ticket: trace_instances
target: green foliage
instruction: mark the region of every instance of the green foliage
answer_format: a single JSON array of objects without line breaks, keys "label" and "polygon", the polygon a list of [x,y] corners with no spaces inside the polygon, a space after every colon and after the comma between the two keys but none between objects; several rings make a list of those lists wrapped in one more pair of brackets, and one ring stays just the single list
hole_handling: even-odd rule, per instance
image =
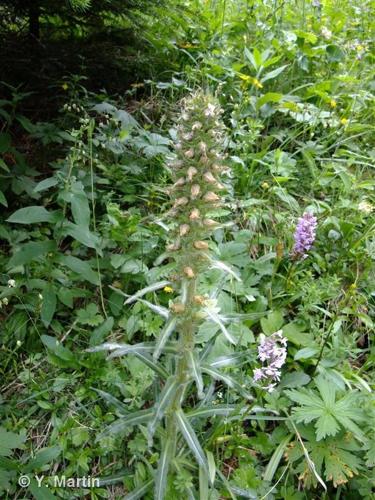
[{"label": "green foliage", "polygon": [[[96,82],[96,92],[87,91],[83,58],[79,75],[62,75],[37,91],[53,95],[42,101],[23,87],[2,86],[0,144],[0,265],[0,360],[2,385],[0,403],[0,491],[2,496],[125,498],[269,498],[289,500],[321,498],[372,499],[374,495],[374,348],[371,336],[374,320],[373,130],[374,71],[372,46],[374,18],[370,2],[323,2],[195,1],[165,6],[152,1],[154,17],[143,2],[40,2],[41,41],[50,40],[69,25],[75,37],[92,36],[108,28],[112,35],[132,22],[148,28],[136,31],[150,48],[133,54],[135,86],[130,87],[118,76],[120,95],[108,96]],[[169,408],[172,397],[180,394],[174,376],[180,348],[176,342],[182,326],[172,306],[183,299],[175,260],[164,250],[181,224],[180,213],[165,216],[174,175],[169,165],[178,133],[175,120],[181,97],[200,87],[213,93],[220,102],[227,134],[221,144],[232,172],[224,206],[212,208],[209,217],[219,221],[208,241],[211,257],[200,270],[197,283],[205,317],[195,318],[194,350],[186,358],[188,378],[184,387],[184,407]],[[270,336],[280,328],[288,342],[288,355],[275,391],[268,393],[253,381],[260,335]],[[23,473],[77,477],[90,475],[101,478],[100,488],[74,491],[53,487],[38,489],[35,481],[22,492],[16,480]],[[317,240],[304,261],[290,260],[296,219],[307,209],[318,217]],[[0,2],[9,29],[13,31],[30,16],[30,2]],[[114,44],[106,48],[112,61],[131,72]],[[51,62],[40,57],[45,69],[61,60],[61,49]],[[93,50],[96,58],[109,74],[108,61]],[[186,263],[191,269],[198,263],[193,255]],[[61,106],[58,114],[48,106]]]}]

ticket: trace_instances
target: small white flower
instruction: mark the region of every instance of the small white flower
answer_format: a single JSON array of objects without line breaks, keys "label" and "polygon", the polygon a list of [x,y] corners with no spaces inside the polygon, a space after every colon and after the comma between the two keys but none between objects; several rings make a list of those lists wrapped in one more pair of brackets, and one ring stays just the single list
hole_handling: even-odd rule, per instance
[{"label": "small white flower", "polygon": [[16,286],[16,281],[13,279],[9,279],[7,283],[8,283],[8,287],[11,288],[17,287]]},{"label": "small white flower", "polygon": [[360,211],[368,214],[372,212],[374,210],[374,206],[366,200],[362,200],[358,205],[358,210],[360,210]]},{"label": "small white flower", "polygon": [[332,31],[330,31],[327,27],[323,26],[321,30],[321,33],[323,37],[327,40],[330,40],[332,36]]}]

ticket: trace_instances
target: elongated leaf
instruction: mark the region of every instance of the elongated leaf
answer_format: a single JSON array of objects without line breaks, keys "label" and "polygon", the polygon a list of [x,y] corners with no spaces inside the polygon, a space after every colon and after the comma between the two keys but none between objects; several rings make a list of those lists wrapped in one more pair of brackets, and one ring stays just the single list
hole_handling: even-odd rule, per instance
[{"label": "elongated leaf", "polygon": [[235,340],[228,331],[218,315],[214,312],[211,310],[205,307],[204,311],[211,320],[220,327],[221,330],[224,335],[232,344],[236,344]]},{"label": "elongated leaf", "polygon": [[231,388],[234,389],[242,395],[248,400],[252,400],[254,399],[236,380],[228,375],[218,371],[211,367],[206,365],[202,365],[202,371],[208,374],[216,380],[219,380],[223,382]]},{"label": "elongated leaf", "polygon": [[140,302],[150,308],[152,311],[168,320],[170,313],[168,309],[162,306],[156,305],[146,300],[138,298],[137,301]]},{"label": "elongated leaf", "polygon": [[277,469],[282,458],[284,454],[286,447],[293,436],[290,434],[282,440],[274,452],[268,464],[264,473],[264,481],[271,482]]},{"label": "elongated leaf", "polygon": [[59,180],[55,177],[50,177],[41,181],[37,184],[33,190],[35,192],[40,192],[48,189],[58,184],[59,182]]},{"label": "elongated leaf", "polygon": [[180,409],[175,412],[175,414],[179,428],[187,443],[190,449],[197,461],[199,465],[203,467],[208,474],[208,466],[206,456],[193,429],[181,409]]},{"label": "elongated leaf", "polygon": [[225,272],[233,277],[238,281],[240,282],[242,281],[240,277],[233,269],[223,262],[215,260],[213,260],[211,266],[212,268],[219,269]]},{"label": "elongated leaf", "polygon": [[166,382],[161,393],[157,402],[154,407],[154,414],[152,419],[148,427],[150,441],[154,434],[158,422],[163,418],[165,410],[174,397],[178,387],[177,381],[174,376],[171,376]]},{"label": "elongated leaf", "polygon": [[170,463],[173,457],[175,445],[174,440],[172,436],[167,436],[167,437],[163,444],[163,449],[159,459],[157,471],[155,481],[155,500],[165,500],[165,493]]},{"label": "elongated leaf", "polygon": [[129,413],[128,407],[123,403],[119,400],[110,394],[97,388],[89,387],[97,393],[105,400],[108,405],[113,405],[118,411],[121,415],[128,415]]},{"label": "elongated leaf", "polygon": [[56,250],[56,242],[49,240],[45,241],[35,242],[30,242],[22,245],[19,251],[14,254],[9,261],[8,266],[10,268],[22,265],[27,264],[47,254]]},{"label": "elongated leaf", "polygon": [[24,224],[28,224],[44,222],[56,222],[57,218],[56,212],[50,212],[46,210],[44,206],[28,206],[20,209],[13,213],[7,220],[7,222]]},{"label": "elongated leaf", "polygon": [[153,479],[149,480],[149,481],[138,487],[123,498],[123,500],[136,500],[144,498],[145,494],[150,490],[154,481]]},{"label": "elongated leaf", "polygon": [[151,285],[148,286],[140,290],[126,300],[124,304],[130,304],[135,301],[139,298],[146,294],[160,289],[171,284],[171,282],[166,280],[162,281],[160,281]]},{"label": "elongated leaf", "polygon": [[197,360],[195,355],[194,352],[189,351],[189,360],[191,371],[197,387],[198,397],[201,400],[204,396],[203,392],[204,388],[203,380],[201,371],[198,360]]},{"label": "elongated leaf", "polygon": [[98,236],[94,233],[90,231],[90,229],[86,226],[82,226],[69,222],[64,225],[64,234],[68,235],[84,245],[90,248],[96,249],[99,253],[101,252],[100,247],[100,240]]},{"label": "elongated leaf", "polygon": [[134,355],[150,368],[156,373],[164,379],[167,379],[170,374],[161,366],[154,362],[152,358],[146,354],[139,352],[134,352]]},{"label": "elongated leaf", "polygon": [[45,327],[48,327],[52,320],[56,310],[57,300],[55,292],[52,285],[48,284],[46,288],[44,289],[43,294],[43,299],[41,311],[41,319]]},{"label": "elongated leaf", "polygon": [[97,436],[96,441],[100,441],[104,437],[111,435],[117,434],[132,427],[136,425],[147,423],[153,415],[153,409],[148,409],[146,410],[142,410],[135,412],[129,414],[125,416],[118,419],[104,429],[102,433]]},{"label": "elongated leaf", "polygon": [[88,262],[73,256],[63,256],[59,259],[62,264],[66,266],[81,277],[83,279],[95,285],[99,285],[100,282],[98,273],[93,270]]},{"label": "elongated leaf", "polygon": [[188,419],[199,417],[205,418],[215,416],[222,416],[226,417],[233,414],[237,412],[240,416],[243,413],[244,409],[239,408],[238,405],[222,404],[217,405],[205,406],[189,411],[186,415]]},{"label": "elongated leaf", "polygon": [[177,322],[177,318],[173,317],[166,323],[166,324],[164,328],[160,334],[157,340],[155,350],[153,354],[153,358],[156,360],[158,359],[164,347],[170,336],[173,332],[175,329]]},{"label": "elongated leaf", "polygon": [[220,368],[230,366],[237,365],[243,360],[246,362],[249,360],[243,359],[253,355],[253,351],[249,350],[245,350],[247,351],[239,352],[235,353],[221,356],[210,362],[209,365],[213,368]]},{"label": "elongated leaf", "polygon": [[266,82],[268,80],[275,78],[280,74],[286,69],[288,65],[284,65],[271,71],[262,76],[262,82]]}]

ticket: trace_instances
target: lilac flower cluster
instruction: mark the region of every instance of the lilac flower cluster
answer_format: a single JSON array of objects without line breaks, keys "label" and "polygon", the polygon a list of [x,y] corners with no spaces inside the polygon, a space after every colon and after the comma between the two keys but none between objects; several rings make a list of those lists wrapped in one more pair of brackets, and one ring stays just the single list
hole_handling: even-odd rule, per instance
[{"label": "lilac flower cluster", "polygon": [[273,381],[279,382],[281,373],[280,369],[285,362],[287,354],[286,344],[287,346],[287,339],[282,334],[282,330],[280,330],[267,337],[261,334],[261,341],[258,347],[258,358],[265,366],[255,369],[253,379],[255,381],[267,380],[268,384],[265,388],[268,392],[272,392],[277,384]]},{"label": "lilac flower cluster", "polygon": [[297,226],[295,231],[294,238],[294,245],[292,254],[294,259],[305,259],[307,256],[307,252],[311,247],[315,240],[317,223],[317,218],[312,214],[306,211],[301,218],[299,218]]}]

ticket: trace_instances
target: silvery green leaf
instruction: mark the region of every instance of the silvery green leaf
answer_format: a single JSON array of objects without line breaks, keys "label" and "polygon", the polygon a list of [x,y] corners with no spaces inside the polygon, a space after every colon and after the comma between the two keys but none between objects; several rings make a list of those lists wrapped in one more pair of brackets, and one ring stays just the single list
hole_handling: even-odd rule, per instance
[{"label": "silvery green leaf", "polygon": [[203,364],[202,368],[202,372],[206,373],[216,380],[219,380],[223,382],[231,388],[236,390],[248,400],[253,400],[254,398],[233,378],[228,375],[218,371],[211,367]]},{"label": "silvery green leaf", "polygon": [[194,352],[189,351],[189,360],[191,371],[197,387],[198,394],[198,398],[201,399],[204,397],[203,391],[204,387],[202,375],[198,360],[197,360],[195,355]]},{"label": "silvery green leaf", "polygon": [[158,400],[154,407],[153,412],[153,417],[148,426],[149,440],[151,441],[155,431],[158,421],[163,418],[165,411],[169,404],[172,400],[176,392],[179,385],[177,381],[174,376],[170,376],[167,380],[161,392]]},{"label": "silvery green leaf", "polygon": [[222,318],[213,311],[205,307],[204,311],[211,320],[219,326],[221,330],[224,335],[232,344],[236,344],[235,340],[228,331],[222,321]]},{"label": "silvery green leaf", "polygon": [[201,465],[208,473],[208,466],[206,456],[193,429],[181,409],[180,409],[175,412],[175,414],[179,428],[187,443],[191,451],[195,457],[199,465]]},{"label": "silvery green leaf", "polygon": [[157,340],[155,349],[153,355],[154,360],[158,359],[168,339],[175,329],[177,321],[177,317],[172,317],[166,324],[164,328],[160,334]]},{"label": "silvery green leaf", "polygon": [[146,300],[138,298],[137,301],[140,302],[148,307],[154,312],[167,319],[169,318],[170,314],[168,309],[162,306],[159,306],[152,303]]},{"label": "silvery green leaf", "polygon": [[228,416],[236,413],[239,415],[243,414],[247,407],[240,409],[238,405],[224,404],[214,405],[204,406],[190,411],[186,414],[187,418],[205,417],[204,418],[215,416],[221,416],[228,417]]},{"label": "silvery green leaf", "polygon": [[215,368],[220,368],[235,365],[239,363],[245,356],[253,354],[251,350],[246,350],[248,351],[239,352],[231,354],[221,356],[217,358],[209,363],[210,367]]},{"label": "silvery green leaf", "polygon": [[221,261],[216,260],[212,260],[211,263],[211,267],[215,269],[219,269],[225,272],[233,277],[238,281],[240,282],[242,281],[240,276],[230,267],[228,265]]},{"label": "silvery green leaf", "polygon": [[110,394],[97,388],[91,387],[91,389],[98,393],[109,405],[113,405],[118,411],[121,415],[128,415],[129,413],[128,407],[123,403],[119,400]]},{"label": "silvery green leaf", "polygon": [[164,500],[169,468],[171,460],[173,459],[174,453],[175,442],[174,441],[173,436],[167,436],[165,441],[163,443],[163,447],[162,452],[159,459],[158,466],[155,479],[155,500]]},{"label": "silvery green leaf", "polygon": [[108,342],[97,346],[86,349],[86,352],[97,352],[102,351],[115,350],[121,348],[125,346],[125,344],[113,343]]},{"label": "silvery green leaf", "polygon": [[145,497],[145,494],[148,492],[152,485],[154,481],[154,479],[152,479],[147,482],[139,486],[134,490],[128,494],[122,499],[125,500],[137,500]]},{"label": "silvery green leaf", "polygon": [[168,378],[169,374],[163,367],[153,361],[153,359],[147,354],[140,352],[134,352],[134,355],[145,364],[164,379]]},{"label": "silvery green leaf", "polygon": [[113,435],[128,429],[136,425],[145,423],[150,420],[153,414],[153,409],[148,409],[146,410],[142,410],[135,412],[129,414],[125,416],[118,419],[104,429],[104,431],[97,436],[96,441],[100,441],[100,439],[109,435]]},{"label": "silvery green leaf", "polygon": [[166,280],[163,280],[148,286],[140,290],[133,295],[128,298],[124,303],[125,304],[129,304],[135,301],[139,298],[146,294],[160,289],[171,284],[171,282]]}]

